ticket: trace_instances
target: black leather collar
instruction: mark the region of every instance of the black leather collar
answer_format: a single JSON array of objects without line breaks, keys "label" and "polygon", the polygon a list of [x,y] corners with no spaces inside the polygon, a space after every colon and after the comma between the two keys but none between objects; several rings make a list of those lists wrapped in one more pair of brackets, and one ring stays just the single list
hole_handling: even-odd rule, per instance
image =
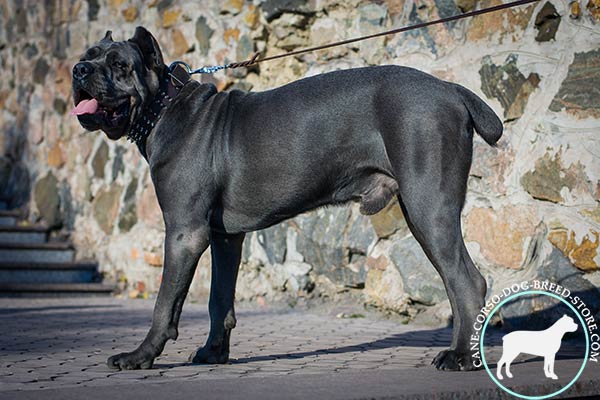
[{"label": "black leather collar", "polygon": [[135,142],[143,157],[147,160],[146,143],[148,137],[161,117],[164,110],[172,101],[191,78],[189,73],[180,65],[175,65],[166,75],[161,81],[159,88],[153,100],[143,108],[140,114],[127,133],[127,137],[131,142]]}]

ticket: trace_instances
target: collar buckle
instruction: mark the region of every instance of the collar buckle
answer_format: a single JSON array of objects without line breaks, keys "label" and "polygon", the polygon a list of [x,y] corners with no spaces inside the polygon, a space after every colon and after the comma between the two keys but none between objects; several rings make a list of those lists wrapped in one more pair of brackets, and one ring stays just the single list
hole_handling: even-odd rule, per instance
[{"label": "collar buckle", "polygon": [[173,62],[169,67],[169,71],[168,73],[170,77],[170,82],[174,87],[179,88],[183,87],[191,78],[190,74],[186,68],[181,64],[185,64],[182,62]]}]

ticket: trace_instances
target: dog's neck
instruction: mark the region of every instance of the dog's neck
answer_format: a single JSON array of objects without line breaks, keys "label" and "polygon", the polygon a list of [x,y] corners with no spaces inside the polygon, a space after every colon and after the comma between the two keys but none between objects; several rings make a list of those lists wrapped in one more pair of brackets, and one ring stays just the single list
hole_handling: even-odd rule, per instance
[{"label": "dog's neck", "polygon": [[139,115],[128,131],[127,137],[130,141],[135,142],[142,156],[147,160],[146,142],[148,137],[158,122],[167,107],[191,78],[187,71],[179,65],[176,65],[171,72],[169,71],[161,78],[159,87],[153,99],[144,106]]},{"label": "dog's neck", "polygon": [[559,333],[561,338],[565,335],[567,331],[564,327],[560,320],[557,320],[553,325],[546,329],[546,331],[555,332]]}]

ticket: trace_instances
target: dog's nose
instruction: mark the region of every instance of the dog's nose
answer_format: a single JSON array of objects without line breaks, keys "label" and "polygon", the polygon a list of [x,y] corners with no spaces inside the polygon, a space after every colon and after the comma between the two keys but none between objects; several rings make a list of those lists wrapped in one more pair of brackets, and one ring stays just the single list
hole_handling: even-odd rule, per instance
[{"label": "dog's nose", "polygon": [[91,63],[87,62],[78,62],[73,68],[72,74],[73,78],[77,80],[82,79],[89,75],[93,72],[94,69]]}]

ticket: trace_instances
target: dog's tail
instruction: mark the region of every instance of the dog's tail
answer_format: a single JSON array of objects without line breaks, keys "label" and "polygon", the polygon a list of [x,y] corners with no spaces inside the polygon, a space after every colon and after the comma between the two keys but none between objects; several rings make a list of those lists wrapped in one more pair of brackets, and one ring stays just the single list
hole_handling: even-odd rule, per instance
[{"label": "dog's tail", "polygon": [[491,146],[495,145],[502,135],[503,131],[503,126],[502,122],[495,113],[484,101],[471,91],[461,86],[457,85],[456,86],[470,115],[477,133]]}]

